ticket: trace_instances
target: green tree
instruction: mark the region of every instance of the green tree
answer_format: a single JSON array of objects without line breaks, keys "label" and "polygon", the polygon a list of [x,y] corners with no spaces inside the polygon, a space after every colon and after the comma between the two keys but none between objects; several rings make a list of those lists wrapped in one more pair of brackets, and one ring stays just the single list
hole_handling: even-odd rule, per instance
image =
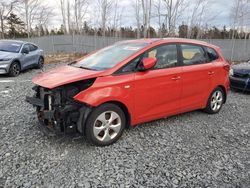
[{"label": "green tree", "polygon": [[183,38],[187,38],[188,32],[188,25],[183,24],[179,26],[179,37]]},{"label": "green tree", "polygon": [[25,25],[23,21],[18,17],[17,16],[16,14],[12,13],[7,17],[8,34],[8,35],[10,38],[23,37],[25,34]]},{"label": "green tree", "polygon": [[167,33],[168,32],[165,24],[163,23],[162,22],[161,32],[163,37],[165,37]]},{"label": "green tree", "polygon": [[60,28],[57,32],[58,35],[64,35],[64,25],[62,24]]},{"label": "green tree", "polygon": [[229,33],[226,28],[226,26],[224,26],[222,31],[221,32],[222,39],[228,39],[229,37]]}]

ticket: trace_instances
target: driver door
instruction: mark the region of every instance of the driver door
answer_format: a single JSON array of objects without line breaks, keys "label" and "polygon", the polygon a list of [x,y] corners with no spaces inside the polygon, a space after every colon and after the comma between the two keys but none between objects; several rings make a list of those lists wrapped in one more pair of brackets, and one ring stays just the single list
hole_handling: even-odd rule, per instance
[{"label": "driver door", "polygon": [[[27,68],[32,65],[32,54],[31,56],[30,51],[29,44],[24,44],[24,45],[21,52],[22,53],[21,62],[23,69]],[[24,53],[24,52],[26,49],[28,53]]]},{"label": "driver door", "polygon": [[145,53],[144,57],[154,57],[158,60],[155,66],[152,70],[150,70],[135,73],[134,94],[134,103],[135,115],[137,123],[148,121],[162,117],[175,114],[180,110],[181,83],[181,77],[182,67],[180,67],[178,55],[177,50],[177,45],[173,44],[159,46]]}]

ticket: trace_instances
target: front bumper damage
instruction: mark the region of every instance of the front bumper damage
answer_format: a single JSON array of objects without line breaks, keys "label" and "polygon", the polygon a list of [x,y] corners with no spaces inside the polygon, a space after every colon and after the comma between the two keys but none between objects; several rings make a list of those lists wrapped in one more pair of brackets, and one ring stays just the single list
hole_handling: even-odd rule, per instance
[{"label": "front bumper damage", "polygon": [[73,133],[78,132],[84,135],[84,128],[86,120],[88,116],[91,111],[91,107],[85,104],[75,101],[72,96],[78,92],[73,88],[67,88],[63,87],[54,89],[48,89],[40,86],[36,86],[32,88],[35,91],[35,95],[32,97],[26,97],[26,101],[36,107],[37,116],[39,121],[39,125],[43,132],[50,136],[58,134]]}]

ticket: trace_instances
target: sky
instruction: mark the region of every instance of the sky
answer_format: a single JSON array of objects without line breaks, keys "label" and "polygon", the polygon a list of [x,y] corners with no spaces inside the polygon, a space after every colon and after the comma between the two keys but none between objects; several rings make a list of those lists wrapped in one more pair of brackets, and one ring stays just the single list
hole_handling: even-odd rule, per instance
[{"label": "sky", "polygon": [[[210,3],[208,8],[209,12],[208,11],[209,16],[214,16],[214,17],[213,21],[209,21],[209,25],[211,26],[215,26],[219,28],[222,28],[225,24],[228,28],[231,25],[230,20],[230,13],[232,5],[234,0],[210,0]],[[135,19],[133,11],[135,11],[134,10],[131,5],[133,0],[120,0],[119,2],[122,12],[122,20],[121,25],[124,26],[135,26]],[[51,29],[60,27],[61,23],[62,23],[59,0],[43,0],[45,3],[53,7],[54,7],[54,15],[50,20],[49,28],[51,28]],[[186,15],[182,15],[181,20],[180,18],[180,23],[185,22],[187,17]],[[151,24],[153,26],[157,27],[157,23],[156,19],[152,19]],[[188,3],[194,4],[194,0],[187,0]],[[90,19],[90,25],[92,21],[94,24],[97,20]],[[74,0],[69,0],[73,3]],[[92,0],[93,3],[94,0]],[[91,17],[91,15],[88,16]],[[97,19],[99,18],[94,18]]]}]

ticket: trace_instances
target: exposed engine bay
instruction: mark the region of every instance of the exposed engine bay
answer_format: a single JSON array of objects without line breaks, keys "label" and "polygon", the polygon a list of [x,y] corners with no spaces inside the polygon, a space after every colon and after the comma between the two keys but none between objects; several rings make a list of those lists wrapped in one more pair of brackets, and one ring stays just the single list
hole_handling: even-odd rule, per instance
[{"label": "exposed engine bay", "polygon": [[87,89],[94,83],[95,79],[87,79],[89,80],[80,81],[52,89],[48,89],[40,86],[34,86],[33,89],[35,91],[35,95],[32,97],[26,97],[26,101],[36,107],[37,115],[40,123],[47,133],[47,131],[57,133],[66,133],[77,132],[84,133],[84,126],[88,115],[91,111],[91,106],[87,105],[88,104],[81,103],[73,99],[73,97],[82,91]]}]

